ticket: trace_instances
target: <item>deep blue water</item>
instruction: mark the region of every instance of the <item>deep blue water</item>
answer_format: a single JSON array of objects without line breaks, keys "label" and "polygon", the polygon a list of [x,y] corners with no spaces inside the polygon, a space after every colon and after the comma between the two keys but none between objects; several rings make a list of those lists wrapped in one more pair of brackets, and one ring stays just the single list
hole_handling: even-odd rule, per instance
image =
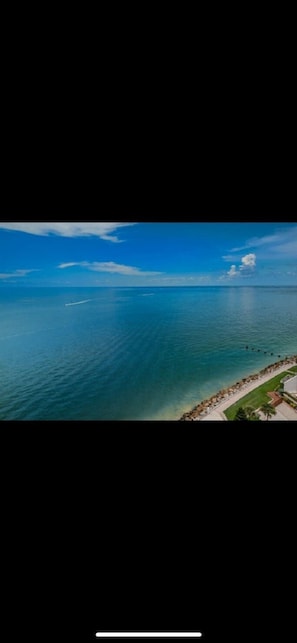
[{"label": "deep blue water", "polygon": [[[275,361],[278,357],[297,353],[297,287],[217,287],[167,288],[15,288],[1,287],[0,295],[0,420],[42,420],[107,420],[176,419],[204,398]],[[245,344],[272,352],[274,356],[245,349]]]}]

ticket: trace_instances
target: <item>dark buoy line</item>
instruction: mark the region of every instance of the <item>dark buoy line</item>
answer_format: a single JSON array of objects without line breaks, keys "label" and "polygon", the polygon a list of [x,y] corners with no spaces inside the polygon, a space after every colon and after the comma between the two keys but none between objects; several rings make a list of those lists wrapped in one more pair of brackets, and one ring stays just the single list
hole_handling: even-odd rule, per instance
[{"label": "dark buoy line", "polygon": [[[258,352],[263,352],[265,355],[269,353],[269,351],[258,348],[250,347],[248,346],[250,345],[246,345],[245,348],[247,351],[250,348],[250,350]],[[270,352],[271,357],[273,354],[274,356],[274,352]],[[279,360],[281,357],[281,356],[279,353],[278,356]],[[287,359],[287,357],[284,358]]]}]

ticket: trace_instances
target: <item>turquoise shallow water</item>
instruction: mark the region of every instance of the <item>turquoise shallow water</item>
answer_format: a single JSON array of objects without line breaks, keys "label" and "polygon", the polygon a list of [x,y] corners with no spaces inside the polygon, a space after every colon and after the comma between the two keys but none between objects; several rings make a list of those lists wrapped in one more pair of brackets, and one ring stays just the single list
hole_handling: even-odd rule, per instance
[{"label": "turquoise shallow water", "polygon": [[[297,353],[297,287],[240,287],[148,288],[70,288],[2,288],[0,294],[0,420],[108,420],[177,419],[202,399],[277,360],[280,353],[282,357]],[[266,355],[245,349],[245,344],[270,352]]]}]

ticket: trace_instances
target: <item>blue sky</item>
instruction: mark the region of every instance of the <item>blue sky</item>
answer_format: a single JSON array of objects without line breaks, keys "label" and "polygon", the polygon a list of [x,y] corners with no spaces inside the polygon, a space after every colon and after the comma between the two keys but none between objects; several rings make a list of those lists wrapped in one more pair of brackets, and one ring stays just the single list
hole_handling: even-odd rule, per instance
[{"label": "blue sky", "polygon": [[297,223],[168,223],[94,222],[8,223],[0,222],[0,285],[46,286],[173,286],[178,285],[199,286],[216,285],[228,286],[253,285],[297,285]]}]

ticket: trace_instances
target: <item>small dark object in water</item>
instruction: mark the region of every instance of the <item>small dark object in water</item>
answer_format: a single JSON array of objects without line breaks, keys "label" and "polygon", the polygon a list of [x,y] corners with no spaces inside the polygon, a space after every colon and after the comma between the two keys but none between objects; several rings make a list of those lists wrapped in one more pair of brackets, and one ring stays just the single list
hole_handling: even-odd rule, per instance
[{"label": "small dark object in water", "polygon": [[257,349],[257,352],[260,352],[260,349]]},{"label": "small dark object in water", "polygon": [[244,348],[248,349],[248,345]]}]

